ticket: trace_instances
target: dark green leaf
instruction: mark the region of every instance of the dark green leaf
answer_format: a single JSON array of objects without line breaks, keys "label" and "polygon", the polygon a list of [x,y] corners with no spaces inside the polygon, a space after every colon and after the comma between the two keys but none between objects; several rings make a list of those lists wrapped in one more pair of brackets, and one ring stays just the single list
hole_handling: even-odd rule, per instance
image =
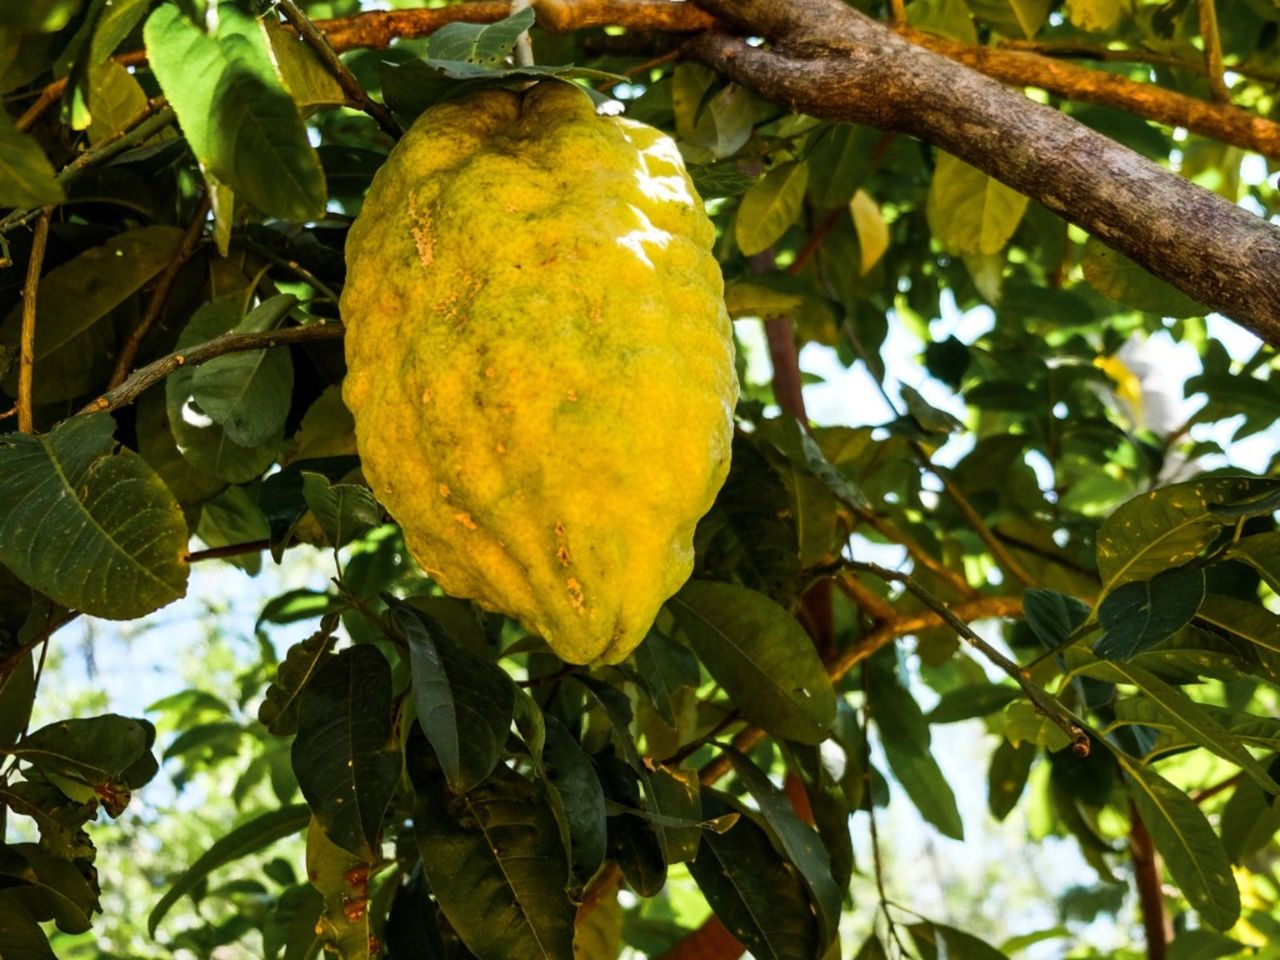
[{"label": "dark green leaf", "polygon": [[[148,721],[108,714],[96,717],[64,720],[42,727],[20,740],[8,753],[46,773],[81,784],[111,809],[112,797],[120,797],[127,803],[129,789],[143,786],[158,769],[150,750],[155,738],[155,729]],[[111,815],[118,816],[120,811],[114,808]]]},{"label": "dark green leaf", "polygon": [[1247,601],[1234,597],[1211,594],[1205,598],[1197,612],[1196,619],[1207,623],[1266,649],[1280,652],[1280,617],[1258,603]]},{"label": "dark green leaf", "polygon": [[924,960],[1006,960],[1005,954],[973,935],[947,926],[930,922],[912,924],[908,929]]},{"label": "dark green leaf", "polygon": [[1046,648],[1053,649],[1063,646],[1071,635],[1088,619],[1089,608],[1079,600],[1048,589],[1033,588],[1023,591],[1023,609],[1026,622]]},{"label": "dark green leaf", "polygon": [[993,818],[1002,822],[1013,809],[1024,791],[1030,770],[1038,751],[1033,743],[1024,742],[1017,745],[1003,739],[992,754],[988,778],[988,806]]},{"label": "dark green leaf", "polygon": [[807,886],[816,907],[821,932],[820,945],[823,949],[837,937],[842,896],[832,877],[831,861],[817,833],[797,817],[789,800],[748,757],[730,745],[725,744],[720,747],[729,756],[738,779],[756,802],[766,827],[780,850],[797,870]]},{"label": "dark green leaf", "polygon": [[430,886],[451,926],[478,960],[563,960],[571,956],[575,907],[564,892],[569,874],[555,819],[535,786],[503,765],[496,769],[487,781],[465,795],[451,795],[444,778],[433,771],[429,760],[415,759],[409,766],[418,802],[414,819],[415,835]]},{"label": "dark green leaf", "polygon": [[497,665],[453,640],[439,622],[424,612],[406,604],[395,603],[391,613],[393,623],[409,644],[413,693],[418,720],[441,765],[451,789],[456,793],[466,793],[486,778],[500,761],[513,718],[515,689],[508,675]]},{"label": "dark green leaf", "polygon": [[358,484],[340,483],[334,484],[324,475],[303,470],[302,474],[304,498],[324,531],[330,546],[337,550],[382,523],[383,513],[369,488]]},{"label": "dark green leaf", "polygon": [[59,960],[51,949],[43,931],[37,922],[21,903],[15,898],[0,896],[0,956],[5,960]]},{"label": "dark green leaf", "polygon": [[787,611],[763,595],[731,584],[692,581],[668,603],[703,663],[749,718],[778,736],[804,743],[817,743],[826,737],[835,716],[835,694],[810,638]]},{"label": "dark green leaf", "polygon": [[373,646],[358,646],[336,654],[320,665],[303,691],[298,710],[298,735],[292,747],[292,765],[303,793],[316,818],[334,844],[369,863],[378,859],[380,829],[386,809],[401,775],[401,757],[393,742],[391,706],[391,670],[384,656]]},{"label": "dark green leaf", "polygon": [[281,839],[301,832],[311,820],[310,808],[304,803],[266,812],[237,826],[213,842],[204,853],[178,877],[152,909],[148,918],[148,931],[153,938],[161,921],[177,901],[200,886],[212,872],[223,866],[259,852]]},{"label": "dark green leaf", "polygon": [[[709,831],[703,837],[698,856],[690,865],[690,871],[713,911],[729,931],[759,960],[811,960],[818,955],[819,932],[807,893],[797,874],[789,870],[770,842],[767,833],[752,819],[744,815],[724,835]],[[732,809],[711,794],[704,798],[704,814],[711,816],[725,815]]]},{"label": "dark green leaf", "polygon": [[1128,660],[1167,639],[1187,624],[1196,613],[1205,594],[1205,574],[1201,567],[1184,567],[1162,572],[1149,580],[1128,582],[1108,593],[1098,606],[1097,619],[1104,632],[1092,649],[1096,656],[1111,660]]},{"label": "dark green leaf", "polygon": [[64,188],[55,178],[54,168],[37,143],[23,132],[19,131],[8,114],[0,111],[0,208],[7,207],[29,208],[59,203],[65,199]]},{"label": "dark green leaf", "polygon": [[946,724],[986,716],[997,711],[1023,695],[1020,688],[1007,684],[977,683],[956,688],[945,693],[926,719],[931,724]]},{"label": "dark green leaf", "polygon": [[[103,319],[162,270],[171,261],[181,242],[182,230],[168,226],[148,226],[122,233],[54,268],[42,277],[37,302],[34,392],[35,403],[48,403],[73,399],[94,387],[98,375],[109,371],[114,332]],[[18,344],[21,326],[21,305],[15,306],[0,326],[0,355],[5,346]],[[4,380],[5,391],[16,396],[16,370]]]},{"label": "dark green leaf", "polygon": [[645,639],[633,654],[637,672],[646,693],[655,709],[669,727],[673,727],[677,724],[671,700],[680,689],[696,687],[699,680],[697,660],[688,648],[678,643],[656,629],[651,629]]},{"label": "dark green leaf", "polygon": [[[84,933],[92,927],[92,914],[100,909],[97,892],[77,866],[52,855],[34,844],[27,843],[8,845],[0,843],[0,879],[0,889],[0,902],[9,898],[24,906],[37,921],[54,921],[59,930],[72,934]],[[0,941],[0,950],[7,945]]]},{"label": "dark green leaf", "polygon": [[0,751],[15,744],[25,729],[30,716],[35,694],[35,678],[34,653],[29,651],[9,667],[7,673],[0,674]]},{"label": "dark green leaf", "polygon": [[575,884],[585,884],[594,874],[604,860],[607,838],[605,801],[600,781],[586,753],[563,725],[551,715],[545,718],[545,745],[542,753],[541,770],[547,786],[548,798],[558,824],[563,845],[569,855],[571,877]]},{"label": "dark green leaf", "polygon": [[65,606],[112,620],[140,617],[185,595],[188,574],[186,524],[172,495],[141,457],[127,449],[116,450],[112,416],[101,413],[72,417],[47,435],[10,434],[0,437],[0,560],[21,579]]},{"label": "dark green leaf", "polygon": [[266,690],[265,697],[259,708],[258,719],[274,734],[286,736],[296,733],[298,726],[298,706],[301,695],[318,668],[325,662],[335,642],[333,631],[336,626],[335,619],[321,624],[321,629],[308,638],[293,645],[277,669],[276,678]]},{"label": "dark green leaf", "polygon": [[1225,554],[1226,558],[1243,562],[1256,570],[1273,590],[1280,590],[1280,530],[1245,537],[1231,545]]}]

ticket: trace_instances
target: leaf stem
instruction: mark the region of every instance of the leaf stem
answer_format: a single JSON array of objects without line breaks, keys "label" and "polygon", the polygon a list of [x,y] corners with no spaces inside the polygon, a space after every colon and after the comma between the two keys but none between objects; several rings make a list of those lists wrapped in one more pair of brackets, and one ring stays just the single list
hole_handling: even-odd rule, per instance
[{"label": "leaf stem", "polygon": [[35,358],[35,331],[37,315],[37,295],[46,249],[52,211],[52,207],[45,207],[40,213],[34,230],[32,246],[23,292],[17,403],[17,424],[19,432],[34,433],[33,396],[33,381]]}]

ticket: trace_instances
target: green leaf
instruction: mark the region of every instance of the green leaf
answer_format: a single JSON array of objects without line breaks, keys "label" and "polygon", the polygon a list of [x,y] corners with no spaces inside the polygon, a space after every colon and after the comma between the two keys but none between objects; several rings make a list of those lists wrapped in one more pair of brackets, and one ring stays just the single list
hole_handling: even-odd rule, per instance
[{"label": "green leaf", "polygon": [[1268,650],[1280,652],[1280,617],[1256,602],[1245,601],[1235,597],[1211,594],[1203,600],[1195,618]]},{"label": "green leaf", "polygon": [[931,231],[946,251],[961,254],[995,254],[1000,252],[1016,230],[1026,209],[1028,198],[977,169],[943,151],[939,151],[927,202],[927,216]]},{"label": "green leaf", "polygon": [[581,885],[589,881],[604,860],[607,836],[605,800],[599,778],[587,754],[564,726],[552,716],[545,716],[545,741],[540,766],[547,788],[548,799],[559,827],[562,843],[569,856],[570,874],[576,884]]},{"label": "green leaf", "polygon": [[141,115],[148,105],[148,98],[138,81],[117,61],[109,59],[102,63],[90,67],[87,73],[88,90],[87,105],[92,118],[87,131],[91,143],[95,145],[124,131],[132,121]]},{"label": "green leaf", "polygon": [[1220,841],[1202,811],[1186,794],[1155,772],[1121,751],[1113,749],[1114,756],[1128,775],[1129,792],[1157,847],[1165,859],[1168,870],[1188,901],[1206,923],[1221,931],[1234,925],[1240,913],[1240,899],[1230,864]]},{"label": "green leaf", "polygon": [[554,816],[534,785],[505,766],[499,766],[485,783],[460,796],[449,793],[444,777],[432,770],[430,758],[416,758],[408,765],[418,801],[414,819],[415,836],[429,884],[451,926],[478,960],[563,960],[571,956],[575,908],[565,892],[569,872]]},{"label": "green leaf", "polygon": [[808,166],[801,162],[789,162],[776,167],[750,188],[742,198],[735,222],[735,238],[744,256],[751,256],[764,251],[778,241],[798,218],[801,211],[808,180]]},{"label": "green leaf", "polygon": [[[191,395],[202,411],[220,426],[230,441],[244,447],[254,447],[282,434],[293,392],[293,367],[287,347],[237,352],[218,357],[197,368],[191,379]],[[249,312],[230,332],[238,334],[268,332],[279,326],[297,304],[296,296],[285,294],[270,298]]]},{"label": "green leaf", "polygon": [[1076,599],[1048,589],[1033,588],[1023,591],[1023,612],[1027,624],[1046,648],[1053,649],[1063,646],[1071,635],[1089,619],[1089,607]]},{"label": "green leaf", "polygon": [[1210,930],[1200,929],[1180,930],[1166,952],[1166,960],[1213,960],[1245,953],[1248,948],[1240,942]]},{"label": "green leaf", "polygon": [[1271,793],[1280,794],[1280,786],[1271,777],[1261,763],[1252,756],[1235,735],[1218,722],[1210,711],[1203,708],[1179,689],[1167,683],[1151,672],[1134,665],[1125,663],[1109,663],[1103,675],[1107,680],[1134,685],[1190,740],[1241,768],[1256,782]]},{"label": "green leaf", "polygon": [[413,696],[419,722],[438,759],[451,789],[456,793],[465,793],[487,778],[501,759],[513,718],[515,691],[509,676],[496,664],[456,642],[438,621],[426,613],[404,603],[394,603],[391,610],[392,623],[409,644]]},{"label": "green leaf", "polygon": [[820,948],[824,948],[834,940],[838,934],[842,895],[833,878],[830,858],[817,833],[798,818],[789,800],[747,756],[728,744],[722,744],[719,748],[729,756],[738,779],[754,799],[768,829],[780,850],[799,873],[813,899],[820,925]]},{"label": "green leaf", "polygon": [[719,160],[735,155],[751,137],[756,119],[753,99],[746,87],[726,82],[702,64],[682,63],[674,71],[672,83],[672,102],[676,136],[682,144],[700,148],[694,155],[700,160]]},{"label": "green leaf", "polygon": [[104,6],[95,26],[90,48],[90,64],[99,64],[106,61],[144,18],[150,5],[150,0],[112,0]]},{"label": "green leaf", "polygon": [[869,174],[872,153],[885,134],[872,128],[853,124],[830,124],[817,134],[806,160],[811,172],[808,185],[808,194],[818,208],[831,210],[842,208],[849,204],[855,193]]},{"label": "green leaf", "polygon": [[908,413],[924,432],[944,435],[964,430],[964,424],[951,414],[930,405],[918,391],[908,385],[901,385],[899,389]]},{"label": "green leaf", "polygon": [[1184,317],[1203,316],[1207,311],[1205,307],[1094,237],[1090,237],[1085,245],[1081,264],[1085,280],[1095,289],[1117,303],[1161,317]]},{"label": "green leaf", "polygon": [[180,508],[162,482],[139,455],[127,449],[115,450],[114,420],[106,413],[72,417],[47,434],[33,436],[11,433],[0,437],[0,561],[25,582],[67,607],[113,620],[138,618],[185,595],[188,574],[186,526]]},{"label": "green leaf", "polygon": [[748,718],[780,737],[804,743],[817,743],[825,739],[835,718],[835,695],[831,683],[808,635],[785,609],[763,595],[736,585],[693,580],[668,602],[682,630],[706,667]]},{"label": "green leaf", "polygon": [[973,45],[977,42],[977,34],[968,5],[964,0],[912,0],[907,5],[906,10],[909,23],[915,28]]},{"label": "green leaf", "polygon": [[35,673],[33,651],[29,651],[9,667],[7,672],[0,676],[0,750],[10,747],[19,739],[29,720],[35,694]]},{"label": "green leaf", "polygon": [[978,683],[970,684],[947,691],[926,718],[929,724],[946,724],[986,716],[1000,710],[1023,695],[1019,688],[1010,684]]},{"label": "green leaf", "polygon": [[911,924],[908,928],[923,960],[1006,960],[1005,954],[973,935],[954,928],[931,922]]},{"label": "green leaf", "polygon": [[2,957],[6,960],[58,960],[57,955],[51,949],[43,931],[38,923],[21,903],[16,898],[0,896],[0,942],[3,946]]},{"label": "green leaf", "polygon": [[160,923],[172,907],[185,895],[194,891],[204,883],[210,874],[221,867],[263,850],[279,840],[301,832],[311,820],[310,808],[304,804],[297,804],[263,813],[235,827],[213,842],[172,884],[152,909],[148,918],[148,932],[154,938]]},{"label": "green leaf", "polygon": [[1131,499],[1114,511],[1103,523],[1097,535],[1097,563],[1104,594],[1127,582],[1147,579],[1171,567],[1183,565],[1196,558],[1217,535],[1222,525],[1211,508],[1246,496],[1258,488],[1259,482],[1247,477],[1214,477],[1171,485]]},{"label": "green leaf", "polygon": [[969,5],[975,17],[989,24],[1007,37],[1032,39],[1044,24],[1048,16],[1051,5],[1050,0],[969,0]]},{"label": "green leaf", "polygon": [[313,929],[325,946],[326,951],[346,960],[374,960],[376,952],[372,946],[377,942],[373,932],[374,911],[368,902],[370,873],[373,863],[332,843],[320,821],[313,818],[307,832],[306,862],[308,879],[322,898],[323,909]]},{"label": "green leaf", "polygon": [[267,39],[278,74],[284,86],[299,109],[304,112],[315,107],[343,105],[346,101],[346,96],[337,80],[305,39],[285,27],[273,15],[259,18],[259,24]]},{"label": "green leaf", "polygon": [[19,130],[7,113],[0,111],[0,207],[26,208],[61,203],[65,198],[63,187],[56,179],[54,168],[36,141]]},{"label": "green leaf", "polygon": [[[197,369],[181,367],[168,377],[164,386],[169,424],[177,447],[183,458],[199,471],[232,483],[245,483],[258,477],[275,460],[282,436],[273,437],[259,445],[248,447],[237,444],[228,437],[225,430],[202,410],[193,395],[193,382]],[[214,339],[232,330],[239,321],[238,311],[230,303],[215,301],[203,305],[196,311],[177,340],[176,349],[182,351]]]},{"label": "green leaf", "polygon": [[321,628],[310,637],[291,646],[277,669],[276,677],[268,687],[257,717],[273,734],[284,736],[295,734],[298,728],[298,706],[302,693],[315,673],[326,660],[336,640],[333,634],[337,624],[336,618],[328,618],[321,623]]},{"label": "green leaf", "polygon": [[1126,0],[1067,0],[1066,9],[1070,22],[1081,30],[1100,33],[1108,33],[1117,27],[1121,21],[1130,13],[1131,9]]},{"label": "green leaf", "polygon": [[651,630],[633,654],[638,676],[645,691],[658,714],[669,727],[675,727],[677,723],[672,701],[681,689],[696,687],[700,679],[697,661],[691,651],[655,628]]},{"label": "green leaf", "polygon": [[1198,567],[1182,567],[1162,572],[1149,580],[1127,582],[1106,595],[1098,605],[1097,619],[1104,632],[1093,648],[1094,655],[1109,660],[1128,660],[1167,639],[1187,624],[1196,613],[1205,595],[1205,571]]},{"label": "green leaf", "polygon": [[915,700],[889,669],[877,668],[873,670],[869,696],[870,714],[876,724],[889,766],[923,817],[948,837],[963,839],[963,825],[952,789],[930,752],[930,735],[927,721]]},{"label": "green leaf", "polygon": [[319,216],[325,207],[325,183],[318,156],[310,144],[297,108],[276,77],[264,40],[254,21],[225,3],[219,9],[219,36],[208,37],[174,5],[161,5],[148,18],[144,33],[150,66],[173,107],[193,152],[215,177],[263,212],[297,222]]},{"label": "green leaf", "polygon": [[1013,809],[1024,791],[1031,767],[1037,754],[1036,745],[1029,743],[1014,744],[1008,740],[1002,740],[992,755],[988,776],[988,807],[993,817],[998,821],[1003,821]]},{"label": "green leaf", "polygon": [[428,56],[434,60],[460,61],[495,67],[510,55],[519,35],[534,25],[535,15],[531,8],[525,8],[500,21],[486,25],[459,22],[447,24],[432,35],[428,43]]},{"label": "green leaf", "polygon": [[368,863],[379,859],[381,823],[401,773],[401,756],[394,746],[391,709],[391,671],[386,659],[375,646],[356,646],[332,656],[318,668],[300,696],[297,735],[292,748],[292,766],[301,789],[316,818],[332,842]]},{"label": "green leaf", "polygon": [[[93,912],[100,910],[97,892],[77,866],[52,855],[34,844],[27,843],[8,845],[0,843],[0,878],[11,878],[9,882],[0,879],[0,901],[10,899],[19,903],[38,921],[54,921],[58,929],[69,934],[83,933],[91,929]],[[8,945],[0,940],[0,950]]]},{"label": "green leaf", "polygon": [[1224,555],[1226,559],[1240,561],[1249,565],[1262,577],[1273,590],[1280,590],[1280,530],[1246,537],[1232,544]]},{"label": "green leaf", "polygon": [[651,799],[646,802],[647,810],[637,814],[662,827],[658,835],[663,847],[664,859],[670,864],[692,860],[697,854],[703,825],[701,810],[701,791],[697,771],[687,768],[669,767],[660,763],[646,762],[645,790]]},{"label": "green leaf", "polygon": [[383,522],[383,513],[369,488],[360,484],[340,483],[335,484],[322,474],[303,470],[302,474],[304,498],[321,527],[330,546],[339,549]]},{"label": "green leaf", "polygon": [[87,802],[78,802],[69,798],[65,792],[36,770],[28,768],[24,773],[26,779],[14,781],[8,787],[0,786],[0,801],[10,812],[32,819],[39,830],[41,847],[61,859],[68,860],[93,857],[94,850],[83,831],[84,825],[97,817],[99,805],[96,796]]},{"label": "green leaf", "polygon": [[[210,548],[265,541],[270,537],[270,527],[257,502],[244,487],[233,486],[225,489],[218,495],[203,504],[195,530],[197,537]],[[256,552],[225,559],[233,564],[255,576],[262,568],[262,556]]]},{"label": "green leaf", "polygon": [[[51,776],[81,784],[102,801],[113,817],[118,816],[127,801],[130,789],[143,786],[159,770],[150,749],[155,739],[155,729],[150,722],[112,714],[94,717],[62,720],[33,731],[6,752]],[[116,797],[123,801],[116,807]]]},{"label": "green leaf", "polygon": [[[115,331],[103,319],[166,267],[179,249],[183,231],[172,226],[151,226],[128,231],[59,265],[41,278],[37,303],[34,387],[34,401],[39,404],[71,400],[95,386],[99,376],[109,371]],[[21,306],[16,304],[0,327],[0,347],[18,344],[21,326]],[[15,396],[16,370],[4,380],[4,390]]]},{"label": "green leaf", "polygon": [[84,5],[84,0],[33,0],[33,2],[14,5],[6,5],[0,13],[0,28],[47,33],[52,33],[65,27]]},{"label": "green leaf", "polygon": [[[757,960],[811,960],[818,955],[819,933],[807,892],[800,879],[777,854],[766,833],[751,817],[744,815],[723,835],[708,830],[703,837],[698,856],[688,867],[713,912]],[[731,812],[731,808],[714,795],[704,798],[704,815],[715,817]]]}]

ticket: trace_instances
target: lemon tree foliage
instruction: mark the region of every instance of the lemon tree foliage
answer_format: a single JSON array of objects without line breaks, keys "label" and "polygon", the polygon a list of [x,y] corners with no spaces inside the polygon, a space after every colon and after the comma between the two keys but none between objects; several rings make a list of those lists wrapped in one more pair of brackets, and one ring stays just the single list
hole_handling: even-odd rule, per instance
[{"label": "lemon tree foliage", "polygon": [[[223,956],[565,960],[663,958],[1014,957],[1038,944],[1061,956],[1096,956],[1075,933],[1104,913],[1136,932],[1112,956],[1274,956],[1279,937],[1280,555],[1276,352],[1214,316],[1157,262],[1126,259],[1124,237],[1086,234],[1067,204],[1004,172],[1036,157],[1024,134],[1053,110],[1132,152],[1121,166],[1073,164],[1089,202],[1130,205],[1129,175],[1183,177],[1260,217],[1280,214],[1269,129],[1280,109],[1280,10],[1264,1],[936,0],[848,5],[978,69],[1042,71],[1010,128],[867,113],[883,129],[794,112],[809,73],[832,70],[832,97],[856,97],[844,61],[792,61],[749,43],[725,61],[696,5],[542,0],[509,16],[498,3],[360,5],[359,0],[32,0],[0,9],[0,958]],[[46,658],[71,620],[142,621],[185,609],[193,563],[266,578],[286,554],[316,556],[328,585],[288,590],[253,611],[261,658],[243,667],[235,705],[197,685],[132,718],[104,709],[49,718]],[[888,806],[907,810],[956,857],[997,821],[1027,824],[1026,844],[1065,838],[1089,871],[1056,905],[959,926],[883,874]],[[184,810],[217,778],[237,812],[147,875],[121,849],[158,847],[165,825],[128,815],[163,766]],[[843,3],[706,2],[706,9],[767,40]],[[112,916],[110,878],[133,872],[147,895]],[[1188,245],[1210,224],[1163,215],[1156,232]],[[180,631],[147,651],[167,671],[186,653]],[[1244,266],[1222,289],[1256,283]]]}]

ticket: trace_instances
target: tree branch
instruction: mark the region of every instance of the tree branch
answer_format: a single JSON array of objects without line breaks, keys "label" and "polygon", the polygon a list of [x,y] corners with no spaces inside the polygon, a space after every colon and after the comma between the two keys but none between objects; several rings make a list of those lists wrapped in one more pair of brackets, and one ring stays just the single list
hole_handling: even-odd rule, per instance
[{"label": "tree branch", "polygon": [[130,333],[119,354],[108,383],[108,388],[114,388],[123,383],[141,347],[143,341],[159,317],[170,290],[179,272],[193,254],[202,234],[210,207],[210,199],[207,194],[200,199],[177,252],[160,276],[139,322]]},{"label": "tree branch", "polygon": [[341,338],[346,328],[338,322],[292,327],[261,333],[227,334],[183,352],[174,353],[159,359],[137,371],[117,387],[111,389],[84,407],[79,413],[111,412],[134,401],[147,389],[182,367],[200,365],[225,354],[271,348],[288,344],[294,344]]},{"label": "tree branch", "polygon": [[[701,34],[685,44],[688,54],[777,103],[824,119],[852,121],[909,134],[933,143],[1045,205],[1204,304],[1233,318],[1276,346],[1280,341],[1280,230],[1253,214],[1159,166],[1054,109],[1033,102],[989,78],[914,45],[837,0],[804,0],[803,6],[831,7],[822,22],[837,21],[838,31],[827,36],[825,55],[797,58],[718,34]],[[1280,156],[1280,126],[1242,115],[1260,131],[1265,124],[1275,130],[1271,153]],[[978,61],[1030,55],[974,48]],[[732,0],[706,1],[712,9],[738,5]]]},{"label": "tree branch", "polygon": [[16,405],[18,431],[25,433],[34,433],[33,396],[33,380],[35,357],[35,341],[37,313],[37,297],[49,230],[52,208],[47,207],[42,210],[36,224],[25,282],[23,289],[19,353],[18,392]]},{"label": "tree branch", "polygon": [[278,9],[288,22],[314,51],[350,101],[375,120],[381,129],[396,141],[403,133],[401,126],[386,106],[370,98],[354,74],[343,62],[325,35],[292,0],[276,0]]},{"label": "tree branch", "polygon": [[1130,802],[1131,824],[1129,842],[1135,870],[1135,881],[1138,891],[1148,960],[1164,960],[1168,943],[1173,937],[1172,927],[1164,906],[1160,865],[1155,845],[1135,805]]}]

